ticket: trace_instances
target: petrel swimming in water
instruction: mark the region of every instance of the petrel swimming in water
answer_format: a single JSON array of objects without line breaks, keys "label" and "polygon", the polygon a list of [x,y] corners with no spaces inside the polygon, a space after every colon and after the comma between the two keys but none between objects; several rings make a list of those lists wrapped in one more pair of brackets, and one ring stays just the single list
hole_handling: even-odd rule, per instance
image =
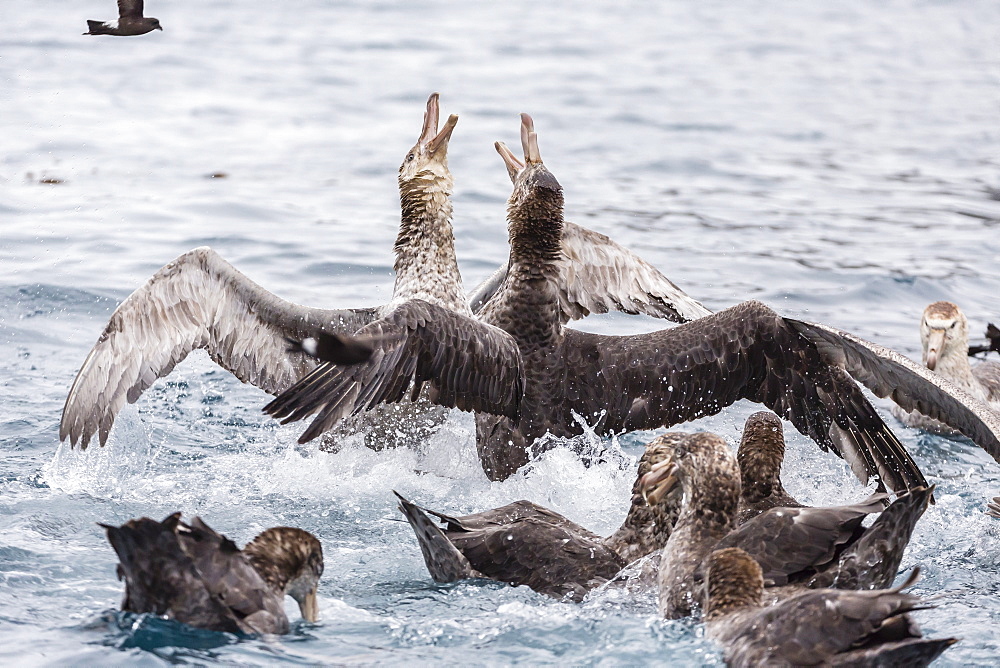
[{"label": "petrel swimming in water", "polygon": [[760,567],[749,554],[737,548],[716,551],[707,560],[705,619],[707,635],[723,645],[726,665],[741,668],[756,666],[850,666],[863,667],[890,666],[925,667],[958,640],[954,638],[927,639],[923,637],[910,612],[932,607],[915,595],[901,592],[916,582],[919,572],[918,568],[898,587],[868,591],[848,591],[825,589],[805,592],[769,607],[762,607],[764,578]]},{"label": "petrel swimming in water", "polygon": [[[486,578],[517,585],[525,585],[542,594],[579,601],[592,589],[606,583],[628,564],[663,547],[670,534],[679,510],[679,495],[665,495],[655,504],[648,504],[640,488],[640,480],[653,466],[672,454],[672,444],[678,436],[668,432],[648,444],[640,461],[627,516],[617,531],[603,538],[549,509],[525,500],[517,501],[492,510],[456,517],[422,508],[398,494],[399,507],[413,528],[431,576],[438,582],[450,582],[466,578]],[[429,517],[435,516],[444,526]]]},{"label": "petrel swimming in water", "polygon": [[132,36],[145,34],[154,30],[163,30],[157,18],[143,17],[144,0],[118,0],[119,18],[116,22],[104,22],[92,20],[87,20],[89,31],[83,35],[101,35]]},{"label": "petrel swimming in water", "polygon": [[349,368],[321,364],[264,409],[285,422],[316,416],[299,441],[315,438],[343,418],[383,402],[402,401],[413,380],[415,388],[430,384],[429,399],[442,405],[477,411],[477,446],[484,471],[493,480],[507,478],[533,457],[540,436],[573,437],[583,432],[580,417],[600,435],[667,426],[718,412],[743,397],[768,406],[822,446],[842,455],[862,482],[877,475],[881,484],[898,491],[926,484],[916,465],[846,372],[854,373],[867,384],[912,402],[935,398],[941,418],[958,424],[975,440],[1000,455],[1000,421],[988,425],[975,407],[926,379],[911,361],[889,357],[880,348],[831,329],[784,318],[759,302],[750,301],[671,329],[630,336],[606,336],[564,328],[559,296],[563,202],[561,185],[542,163],[530,116],[522,115],[523,164],[501,143],[497,149],[516,178],[508,206],[511,259],[503,284],[483,307],[477,321],[418,299],[398,305],[393,312],[359,331],[369,335],[398,334],[392,344],[377,344],[370,360]]},{"label": "petrel swimming in water", "polygon": [[133,519],[119,527],[102,524],[119,558],[118,575],[127,584],[121,610],[138,613],[153,613],[199,628],[236,633],[282,634],[289,632],[289,623],[284,610],[284,598],[287,594],[298,602],[303,619],[314,623],[318,617],[317,586],[324,567],[321,543],[312,534],[298,528],[278,527],[265,530],[240,550],[232,541],[212,529],[197,516],[188,524],[181,521],[179,511],[158,522],[148,518]]},{"label": "petrel swimming in water", "polygon": [[[95,433],[104,446],[118,412],[126,402],[134,403],[153,382],[170,373],[193,349],[204,349],[212,360],[241,380],[277,396],[315,366],[314,359],[287,345],[288,337],[297,340],[320,333],[349,334],[387,314],[402,302],[416,298],[471,318],[473,312],[464,293],[455,251],[451,197],[453,182],[447,159],[448,143],[459,118],[453,114],[439,131],[439,96],[435,92],[427,101],[420,138],[404,157],[398,176],[401,210],[399,229],[394,248],[396,280],[389,305],[352,309],[320,309],[292,304],[257,285],[208,247],[194,249],[169,263],[119,305],[75,378],[65,403],[58,437],[86,448]],[[569,223],[561,243],[564,256],[557,285],[561,321],[617,309],[684,322],[710,313],[649,264],[603,235]],[[341,429],[344,434],[360,429],[371,448],[407,443],[425,437],[428,423],[442,420],[445,411],[422,400],[416,405],[379,407]],[[493,293],[489,280],[475,294]]]},{"label": "petrel swimming in water", "polygon": [[[835,507],[807,508],[776,507],[737,525],[741,480],[738,463],[722,437],[705,432],[693,434],[675,444],[671,455],[653,467],[640,483],[649,503],[659,503],[661,497],[680,487],[683,493],[679,518],[661,553],[659,571],[660,612],[671,619],[689,615],[697,605],[705,558],[714,550],[737,546],[752,555],[760,564],[769,583],[768,595],[775,598],[785,597],[805,587],[874,588],[888,585],[894,578],[917,520],[926,509],[933,488],[915,488],[885,509],[885,495],[875,495],[860,503]],[[866,515],[885,510],[868,529],[861,527]]]},{"label": "petrel swimming in water", "polygon": [[[1000,363],[989,360],[980,361],[974,365],[970,363],[969,328],[967,318],[958,306],[951,302],[939,301],[926,306],[922,316],[920,326],[922,349],[922,361],[926,368],[947,379],[984,403],[1000,418]],[[895,405],[892,413],[905,425],[948,436],[959,435],[959,431],[918,410],[909,410]]]}]

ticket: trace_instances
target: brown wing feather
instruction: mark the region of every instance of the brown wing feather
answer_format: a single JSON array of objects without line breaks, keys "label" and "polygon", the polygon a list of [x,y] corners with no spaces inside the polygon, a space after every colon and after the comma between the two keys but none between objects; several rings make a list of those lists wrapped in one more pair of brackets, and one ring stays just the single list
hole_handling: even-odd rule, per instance
[{"label": "brown wing feather", "polygon": [[118,0],[119,18],[139,18],[143,16],[144,4],[143,0]]},{"label": "brown wing feather", "polygon": [[411,300],[399,306],[385,317],[359,330],[358,335],[379,338],[368,361],[342,368],[328,363],[319,366],[265,407],[266,412],[286,423],[318,414],[299,441],[306,443],[345,417],[380,404],[401,401],[412,382],[411,399],[416,397],[425,381],[430,385],[429,399],[434,403],[463,410],[492,412],[516,419],[523,387],[523,367],[520,353],[514,340],[501,330],[445,308],[419,300]]},{"label": "brown wing feather", "polygon": [[805,336],[815,345],[826,362],[844,369],[879,397],[890,398],[907,411],[914,410],[931,417],[959,431],[985,450],[996,460],[1000,462],[1000,414],[970,395],[943,376],[932,372],[895,351],[867,341],[852,334],[821,325],[786,318],[787,323]]},{"label": "brown wing feather", "polygon": [[799,334],[780,316],[760,302],[750,301],[673,329],[625,337],[612,337],[567,330],[568,393],[579,415],[603,414],[596,428],[606,433],[668,426],[713,414],[742,398],[759,402],[793,423],[799,431],[846,459],[863,483],[873,474],[895,491],[927,484],[915,463],[845,371],[824,362],[815,346]]},{"label": "brown wing feather", "polygon": [[488,527],[469,532],[448,532],[448,537],[477,571],[489,578],[517,585],[525,585],[541,593],[558,598],[568,597],[577,600],[582,599],[586,592],[614,577],[626,564],[617,553],[598,542],[536,517],[521,517],[506,525]]}]

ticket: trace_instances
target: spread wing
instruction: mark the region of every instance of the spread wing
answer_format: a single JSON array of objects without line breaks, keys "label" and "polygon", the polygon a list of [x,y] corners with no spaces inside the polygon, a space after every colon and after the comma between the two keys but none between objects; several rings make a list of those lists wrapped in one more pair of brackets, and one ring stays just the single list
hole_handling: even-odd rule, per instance
[{"label": "spread wing", "polygon": [[786,320],[760,302],[750,301],[672,329],[625,337],[611,337],[567,330],[566,362],[572,376],[567,381],[568,398],[575,412],[596,421],[596,428],[604,433],[649,429],[676,424],[715,413],[742,398],[764,404],[826,449],[830,448],[847,460],[856,476],[866,483],[871,474],[895,491],[927,484],[915,463],[845,371],[824,361],[814,344],[799,334]]},{"label": "spread wing", "polygon": [[429,399],[434,403],[467,411],[484,411],[517,419],[523,387],[523,363],[516,342],[504,331],[442,307],[419,300],[410,300],[400,305],[387,315],[358,331],[358,337],[372,337],[373,352],[369,360],[347,367],[324,362],[265,407],[264,411],[286,423],[318,414],[299,441],[304,443],[324,432],[344,417],[379,405],[401,401],[412,384],[411,400],[417,397],[425,381],[430,385]]},{"label": "spread wing", "polygon": [[941,375],[932,372],[895,351],[862,339],[849,333],[821,325],[786,319],[788,323],[814,344],[826,362],[844,369],[879,397],[890,398],[907,411],[915,410],[959,431],[985,450],[996,460],[1000,462],[1000,414],[969,394]]},{"label": "spread wing", "polygon": [[[709,310],[688,295],[654,267],[633,252],[604,235],[571,223],[565,223],[562,241],[563,258],[559,263],[561,275],[559,296],[563,322],[582,318],[592,313],[619,311],[631,314],[644,314],[677,322],[686,322],[711,314]],[[504,264],[469,296],[474,313],[498,290],[507,274],[508,265]]]},{"label": "spread wing", "polygon": [[214,361],[244,381],[275,395],[316,365],[312,357],[288,351],[286,337],[301,338],[315,332],[352,333],[375,317],[374,310],[322,310],[295,305],[273,295],[245,277],[211,249],[204,247],[187,252],[157,272],[150,280],[121,303],[81,367],[67,396],[60,427],[60,439],[85,447],[96,432],[104,446],[116,416],[126,401],[133,403],[158,378],[165,376],[194,349],[205,348]]},{"label": "spread wing", "polygon": [[140,18],[143,16],[144,4],[143,0],[118,0],[119,17],[124,18],[128,17],[133,18]]},{"label": "spread wing", "polygon": [[562,528],[576,535],[599,541],[601,537],[556,512],[527,500],[519,500],[498,508],[458,517],[450,516],[430,510],[426,510],[446,523],[448,531],[471,531],[492,527],[500,527],[525,518],[532,518]]},{"label": "spread wing", "polygon": [[973,375],[980,383],[984,389],[994,411],[1000,411],[1000,363],[989,361],[984,361],[973,366]]}]

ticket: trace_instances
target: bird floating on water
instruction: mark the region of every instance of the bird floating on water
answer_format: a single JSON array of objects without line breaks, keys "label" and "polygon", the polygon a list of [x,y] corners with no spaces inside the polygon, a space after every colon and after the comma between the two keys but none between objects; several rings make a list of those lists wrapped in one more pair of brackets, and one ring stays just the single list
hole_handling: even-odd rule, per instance
[{"label": "bird floating on water", "polygon": [[910,612],[932,607],[915,595],[901,592],[916,582],[920,570],[916,568],[900,586],[869,591],[848,591],[829,589],[808,591],[768,607],[761,607],[765,583],[761,569],[750,555],[737,547],[713,552],[706,561],[705,620],[707,635],[723,645],[726,665],[747,668],[754,666],[926,666],[959,639],[954,638],[924,639]]},{"label": "bird floating on water", "polygon": [[[398,494],[399,508],[413,528],[429,571],[436,582],[450,582],[467,578],[487,578],[515,585],[525,585],[542,594],[579,601],[592,589],[612,579],[626,565],[663,547],[674,525],[679,507],[677,495],[664,497],[655,505],[647,504],[639,485],[640,480],[657,463],[672,452],[670,445],[675,436],[668,433],[649,443],[640,461],[629,510],[621,527],[610,536],[602,538],[552,510],[524,500],[483,512],[456,517],[422,508]],[[444,523],[443,528],[427,515],[432,515]]]},{"label": "bird floating on water", "polygon": [[123,611],[161,615],[198,628],[237,633],[281,634],[289,632],[289,623],[284,611],[284,595],[290,596],[296,600],[305,621],[316,622],[318,617],[317,585],[324,568],[322,546],[315,536],[299,528],[277,527],[264,530],[241,550],[229,539],[213,530],[197,516],[188,525],[180,520],[181,512],[176,512],[160,522],[147,518],[133,519],[119,527],[102,524],[119,558],[118,577],[125,580],[126,588],[121,607]]},{"label": "bird floating on water", "polygon": [[[740,467],[723,438],[709,432],[695,433],[676,443],[670,456],[653,467],[640,484],[652,504],[679,486],[683,492],[680,515],[661,553],[659,571],[660,612],[669,618],[688,616],[698,606],[704,561],[713,550],[739,546],[758,561],[769,583],[768,596],[781,599],[806,587],[871,588],[889,585],[894,578],[915,524],[927,506],[932,489],[915,488],[885,508],[886,495],[878,494],[858,504],[834,507],[776,507],[737,525],[741,483]],[[866,516],[884,510],[881,516],[866,530],[861,524]]]},{"label": "bird floating on water", "polygon": [[104,22],[92,20],[87,21],[89,30],[83,35],[135,36],[145,34],[154,30],[163,30],[157,18],[143,16],[144,0],[118,0],[119,18],[114,22]]},{"label": "bird floating on water", "polygon": [[[986,404],[1000,420],[1000,363],[989,360],[980,361],[974,365],[970,363],[969,328],[967,318],[956,304],[945,301],[939,301],[926,306],[922,316],[920,326],[923,364],[937,375],[946,378],[972,396]],[[893,406],[894,416],[908,426],[947,436],[959,435],[959,431],[918,410],[908,410],[904,407]]]}]

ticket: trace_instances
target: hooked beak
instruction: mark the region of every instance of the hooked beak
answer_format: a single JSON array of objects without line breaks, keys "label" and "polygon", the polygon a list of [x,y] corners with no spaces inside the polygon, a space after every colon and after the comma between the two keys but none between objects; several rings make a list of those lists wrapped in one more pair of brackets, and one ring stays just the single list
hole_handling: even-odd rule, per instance
[{"label": "hooked beak", "polygon": [[657,505],[667,494],[675,488],[679,481],[677,474],[677,467],[672,458],[653,465],[650,471],[642,477],[640,484],[644,498],[649,506]]},{"label": "hooked beak", "polygon": [[503,160],[507,169],[511,182],[515,181],[517,174],[524,169],[525,165],[506,145],[499,141],[495,143],[495,148]]},{"label": "hooked beak", "polygon": [[157,25],[155,29],[162,31],[163,30],[161,26]]},{"label": "hooked beak", "polygon": [[318,622],[318,601],[316,588],[312,588],[299,603],[300,611],[302,616],[307,622],[314,623]]},{"label": "hooked beak", "polygon": [[432,154],[442,147],[446,147],[458,120],[458,116],[453,114],[447,120],[444,127],[438,133],[439,115],[439,93],[433,93],[428,100],[425,112],[423,128],[419,143],[424,144],[427,150]]},{"label": "hooked beak", "polygon": [[935,369],[941,350],[943,347],[945,336],[945,330],[939,329],[935,329],[930,332],[928,339],[926,353],[926,365],[928,369],[933,371]]},{"label": "hooked beak", "polygon": [[534,130],[533,119],[527,113],[521,113],[521,141],[526,163],[541,163],[542,161],[538,147],[537,136]]}]

